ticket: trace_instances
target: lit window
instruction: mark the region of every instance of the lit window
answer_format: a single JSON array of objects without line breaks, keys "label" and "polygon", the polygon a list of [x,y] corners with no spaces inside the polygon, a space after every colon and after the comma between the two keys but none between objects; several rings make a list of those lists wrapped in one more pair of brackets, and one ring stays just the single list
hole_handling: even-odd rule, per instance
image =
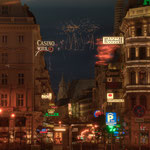
[{"label": "lit window", "polygon": [[19,35],[19,43],[23,43],[24,41],[24,36],[23,35]]},{"label": "lit window", "polygon": [[6,74],[2,74],[2,85],[7,85],[8,77],[8,75]]},{"label": "lit window", "polygon": [[1,94],[1,98],[0,103],[1,106],[6,107],[7,105],[7,94]]},{"label": "lit window", "polygon": [[2,53],[2,64],[7,64],[8,62],[8,54],[6,53]]},{"label": "lit window", "polygon": [[24,74],[18,74],[18,83],[19,85],[23,85],[24,83]]},{"label": "lit window", "polygon": [[16,106],[23,106],[24,104],[24,95],[22,94],[17,94],[16,97]]},{"label": "lit window", "polygon": [[2,37],[2,43],[7,43],[8,39],[9,38],[5,35],[3,36]]},{"label": "lit window", "polygon": [[147,105],[147,99],[145,95],[141,95],[140,98],[140,105],[144,106],[146,109]]}]

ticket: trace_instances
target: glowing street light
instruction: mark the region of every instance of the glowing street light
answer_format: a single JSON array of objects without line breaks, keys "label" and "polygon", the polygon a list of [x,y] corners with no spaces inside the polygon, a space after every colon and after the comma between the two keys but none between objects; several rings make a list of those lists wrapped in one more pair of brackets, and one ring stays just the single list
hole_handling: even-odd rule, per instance
[{"label": "glowing street light", "polygon": [[2,109],[0,107],[0,113],[2,113]]},{"label": "glowing street light", "polygon": [[13,112],[11,115],[11,118],[15,118],[15,114]]}]

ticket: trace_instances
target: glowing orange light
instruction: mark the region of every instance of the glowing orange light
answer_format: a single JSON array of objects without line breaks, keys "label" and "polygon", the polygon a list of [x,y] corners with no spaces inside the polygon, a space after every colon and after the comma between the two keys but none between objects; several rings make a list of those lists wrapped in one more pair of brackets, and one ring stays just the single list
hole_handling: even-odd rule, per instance
[{"label": "glowing orange light", "polygon": [[107,65],[107,62],[113,58],[114,51],[120,46],[116,45],[107,45],[105,44],[104,46],[101,39],[97,39],[97,44],[96,42],[97,46],[97,50],[98,54],[95,56],[99,59],[96,63],[96,64],[101,65]]},{"label": "glowing orange light", "polygon": [[0,109],[0,113],[2,113],[2,109]]},{"label": "glowing orange light", "polygon": [[14,118],[15,116],[14,112],[12,115],[11,113],[11,117]]}]

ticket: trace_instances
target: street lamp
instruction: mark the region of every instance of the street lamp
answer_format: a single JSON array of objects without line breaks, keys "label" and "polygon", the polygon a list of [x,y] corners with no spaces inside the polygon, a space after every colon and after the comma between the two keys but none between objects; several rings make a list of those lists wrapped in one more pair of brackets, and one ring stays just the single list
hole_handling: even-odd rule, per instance
[{"label": "street lamp", "polygon": [[13,132],[12,136],[13,140],[15,135],[14,134],[15,122],[14,123],[15,114],[13,113],[9,116],[12,118],[13,122]]},{"label": "street lamp", "polygon": [[15,114],[13,112],[11,115],[11,118],[15,118]]},{"label": "street lamp", "polygon": [[0,108],[0,112],[1,114],[3,110]]}]

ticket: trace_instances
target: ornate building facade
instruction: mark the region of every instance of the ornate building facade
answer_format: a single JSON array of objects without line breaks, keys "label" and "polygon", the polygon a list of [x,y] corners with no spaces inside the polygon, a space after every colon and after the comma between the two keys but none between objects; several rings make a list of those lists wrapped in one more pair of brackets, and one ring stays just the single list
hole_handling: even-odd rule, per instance
[{"label": "ornate building facade", "polygon": [[[121,29],[124,34],[125,40],[125,45],[123,46],[124,58],[124,70],[123,68],[124,76],[125,101],[126,110],[124,114],[125,119],[128,125],[128,127],[129,133],[127,142],[129,142],[131,146],[136,146],[140,147],[141,145],[146,146],[150,144],[148,138],[149,140],[150,132],[150,121],[149,123],[150,117],[150,100],[149,102],[150,94],[150,6],[146,6],[148,7],[141,7],[129,9],[125,17],[122,22]],[[136,113],[136,108],[139,104],[142,109],[137,112]],[[143,108],[145,111],[145,115],[144,112],[139,119],[140,112],[141,110],[143,113]]]},{"label": "ornate building facade", "polygon": [[36,129],[38,125],[42,123],[38,121],[40,120],[42,121],[41,96],[44,93],[48,93],[52,92],[50,85],[48,71],[44,68],[45,66],[44,58],[42,53],[35,57],[36,45],[37,40],[41,40],[40,31],[40,26],[36,23],[35,18],[26,5],[22,6],[20,0],[0,0],[0,111],[0,139],[5,138],[7,143],[7,141],[12,142],[18,138],[28,142],[36,138]]}]

